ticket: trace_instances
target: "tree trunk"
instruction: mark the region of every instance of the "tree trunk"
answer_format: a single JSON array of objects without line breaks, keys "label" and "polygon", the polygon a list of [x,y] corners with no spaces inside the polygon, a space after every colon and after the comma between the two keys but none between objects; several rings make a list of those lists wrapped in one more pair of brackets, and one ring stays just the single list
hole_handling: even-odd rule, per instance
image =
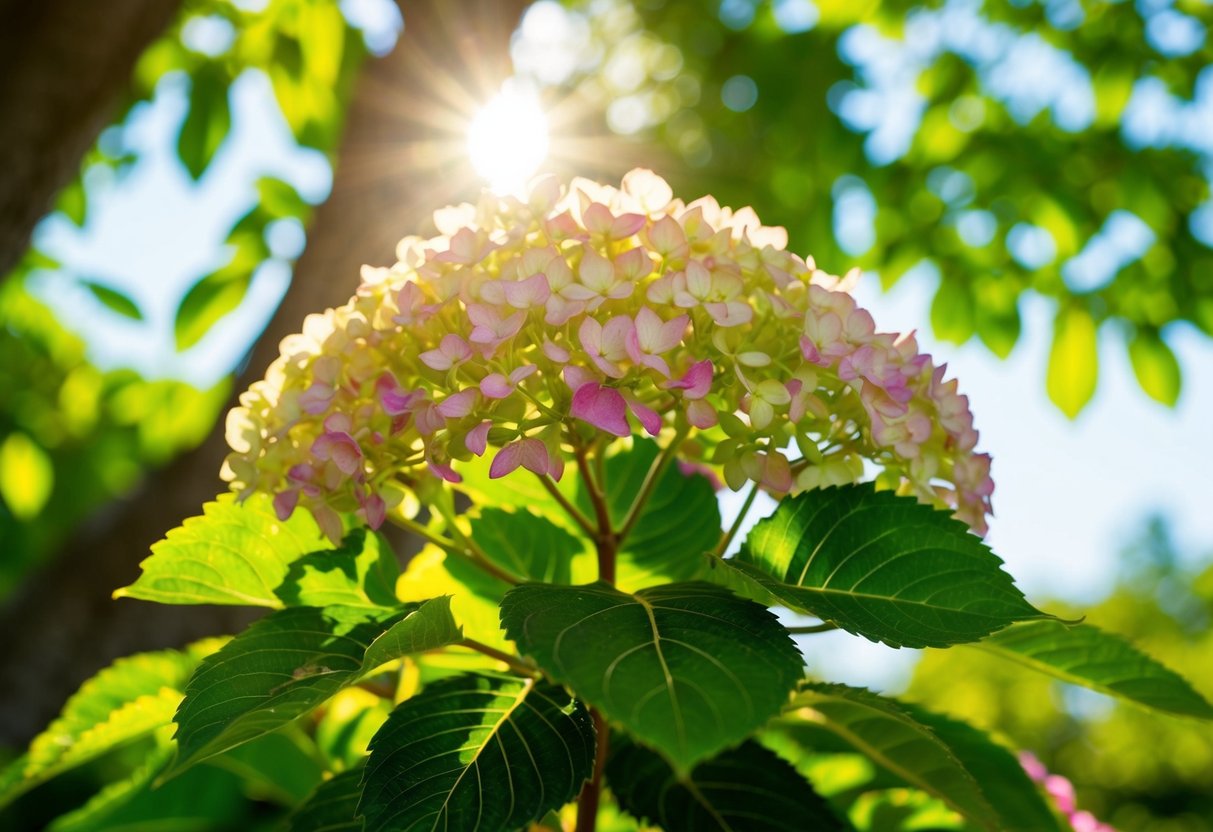
[{"label": "tree trunk", "polygon": [[[451,108],[483,100],[509,75],[508,42],[526,3],[521,0],[433,0],[405,4],[405,32],[391,55],[367,65],[355,89],[330,199],[318,209],[312,233],[284,300],[254,349],[238,388],[261,376],[284,336],[299,329],[305,314],[345,302],[355,289],[362,263],[391,264],[399,237],[426,229],[432,208],[470,197],[476,185],[470,177],[455,175],[455,164],[463,165],[462,135],[450,134]],[[0,612],[0,632],[8,633],[0,652],[0,743],[22,745],[47,723],[82,680],[117,657],[138,651],[176,646],[205,635],[235,631],[253,617],[254,611],[237,607],[164,606],[129,600],[111,601],[112,589],[132,582],[150,546],[224,488],[217,475],[226,450],[222,421],[199,448],[149,476],[136,492],[108,506],[80,530],[51,563],[30,578]],[[454,153],[440,152],[450,143]]]},{"label": "tree trunk", "polygon": [[4,174],[0,178],[0,276],[8,273],[26,249],[35,223],[50,210],[55,196],[78,172],[82,157],[114,115],[129,86],[134,65],[142,52],[168,25],[180,4],[171,0],[0,0],[0,159],[4,159]]}]

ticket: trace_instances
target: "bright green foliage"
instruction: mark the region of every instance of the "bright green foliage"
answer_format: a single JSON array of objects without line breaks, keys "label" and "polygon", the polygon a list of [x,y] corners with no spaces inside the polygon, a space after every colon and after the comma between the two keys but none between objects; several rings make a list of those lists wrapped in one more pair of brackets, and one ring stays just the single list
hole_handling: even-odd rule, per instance
[{"label": "bright green foliage", "polygon": [[799,655],[784,630],[767,610],[717,587],[697,582],[663,585],[628,595],[602,583],[573,587],[526,585],[513,589],[502,602],[502,622],[508,636],[551,677],[570,686],[579,696],[668,757],[680,773],[689,770],[695,763],[743,739],[777,711],[802,673]]},{"label": "bright green foliage", "polygon": [[[164,603],[209,604],[238,604],[282,608],[286,602],[276,594],[291,572],[293,563],[311,552],[331,548],[310,516],[299,512],[286,521],[278,520],[269,499],[257,494],[240,504],[233,495],[221,495],[213,502],[203,505],[203,516],[186,519],[182,526],[169,532],[165,539],[152,547],[152,555],[141,564],[142,574],[133,585],[116,591],[115,597],[127,597]],[[285,591],[295,598],[303,588],[293,585]],[[298,570],[301,581],[307,577],[307,567]]]},{"label": "bright green foliage", "polygon": [[783,501],[772,515],[754,527],[736,559],[718,564],[713,574],[724,583],[738,588],[745,594],[762,593],[791,608],[831,621],[851,632],[897,647],[940,646],[975,640],[1015,621],[1045,617],[1025,600],[995,555],[958,520],[909,498],[878,491],[868,484],[809,491]]},{"label": "bright green foliage", "polygon": [[288,819],[289,832],[361,832],[364,822],[356,816],[356,810],[362,791],[361,784],[363,772],[360,768],[340,773],[320,785],[315,791]]},{"label": "bright green foliage", "polygon": [[898,704],[865,690],[842,685],[806,684],[793,700],[788,713],[792,718],[814,722],[833,732],[905,782],[942,799],[952,808],[990,830],[1000,829],[1002,822],[975,778],[944,740],[928,727],[920,723]]},{"label": "bright green foliage", "polygon": [[86,682],[65,705],[59,717],[34,739],[27,753],[0,772],[0,807],[40,783],[85,763],[116,748],[144,737],[168,724],[181,698],[185,682],[202,657],[218,646],[212,642],[203,642],[185,652],[168,651],[140,654],[119,660]]},{"label": "bright green foliage", "polygon": [[586,708],[559,688],[530,679],[486,674],[465,674],[434,684],[396,710],[373,740],[359,812],[366,816],[366,831],[406,829],[515,829],[536,820],[575,797],[594,764],[595,732]]},{"label": "bright green foliage", "polygon": [[226,71],[220,66],[207,64],[192,77],[188,111],[180,131],[177,146],[178,155],[192,178],[196,180],[202,176],[230,130],[231,116],[228,98],[228,79]]},{"label": "bright green foliage", "polygon": [[122,316],[135,321],[143,321],[143,315],[135,301],[125,294],[103,283],[95,281],[83,281],[83,285],[108,309]]},{"label": "bright green foliage", "polygon": [[1213,719],[1213,707],[1181,676],[1140,651],[1126,640],[1087,624],[1069,626],[1056,622],[1041,621],[1021,624],[1001,632],[976,646],[1074,684],[1080,685],[1142,705],[1176,714]]},{"label": "bright green foliage", "polygon": [[613,793],[625,810],[670,832],[724,832],[743,829],[755,832],[789,832],[846,830],[850,828],[789,764],[755,741],[748,741],[711,759],[698,763],[690,773],[680,777],[659,754],[627,741],[616,744],[606,773]]},{"label": "bright green foliage", "polygon": [[998,819],[999,829],[1005,832],[1063,832],[1059,822],[1031,781],[1013,753],[980,731],[965,723],[932,713],[920,707],[902,706],[914,720],[930,729],[943,743],[978,783],[986,800],[993,809]]},{"label": "bright green foliage", "polygon": [[441,597],[414,608],[373,612],[337,607],[325,608],[301,607],[279,611],[260,620],[203,662],[185,690],[186,696],[176,716],[180,753],[175,770],[223,752],[275,730],[300,717],[383,664],[409,654],[442,647],[459,640],[460,632],[449,613],[449,600]]}]

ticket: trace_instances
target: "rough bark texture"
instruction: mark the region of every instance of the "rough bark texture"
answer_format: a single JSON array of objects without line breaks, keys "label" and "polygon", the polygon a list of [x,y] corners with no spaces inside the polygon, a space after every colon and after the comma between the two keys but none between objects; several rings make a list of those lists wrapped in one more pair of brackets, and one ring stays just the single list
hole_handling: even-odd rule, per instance
[{"label": "rough bark texture", "polygon": [[[298,329],[305,314],[345,302],[356,285],[362,263],[391,264],[399,237],[425,229],[432,208],[471,196],[476,183],[453,172],[463,150],[457,115],[488,96],[509,73],[508,40],[526,3],[521,0],[433,0],[403,4],[407,29],[393,53],[368,65],[357,83],[330,198],[316,213],[314,228],[285,299],[253,351],[240,387],[261,374],[277,353],[279,339]],[[226,449],[221,423],[202,446],[148,477],[139,491],[108,507],[76,535],[53,562],[31,578],[0,612],[0,679],[0,744],[22,745],[50,720],[81,681],[120,655],[181,644],[204,635],[235,631],[253,616],[249,610],[233,607],[169,607],[129,600],[111,601],[110,591],[134,580],[150,546],[224,488],[217,475]]]},{"label": "rough bark texture", "polygon": [[141,52],[170,23],[179,3],[171,0],[0,0],[0,159],[4,159],[4,174],[0,178],[0,275],[6,274],[25,251],[34,224],[51,209],[54,197],[79,171],[80,161],[99,133],[111,120],[130,84],[131,72]]}]

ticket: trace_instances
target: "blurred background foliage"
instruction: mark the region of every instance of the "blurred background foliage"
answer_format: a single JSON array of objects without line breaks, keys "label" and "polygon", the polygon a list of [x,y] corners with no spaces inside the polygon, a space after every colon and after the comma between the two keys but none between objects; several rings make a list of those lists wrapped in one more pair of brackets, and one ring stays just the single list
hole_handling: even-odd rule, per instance
[{"label": "blurred background foliage", "polygon": [[[1170,406],[1181,396],[1182,369],[1168,343],[1180,327],[1213,335],[1213,75],[1212,6],[1200,0],[948,0],[941,2],[853,0],[543,0],[529,8],[511,45],[516,71],[544,88],[547,99],[584,101],[608,143],[587,142],[596,158],[642,157],[688,196],[711,192],[725,204],[757,206],[764,221],[789,227],[792,249],[813,252],[822,267],[838,273],[855,264],[878,273],[884,286],[924,270],[937,280],[930,323],[937,336],[958,343],[976,339],[1001,358],[1019,343],[1024,293],[1051,298],[1056,316],[1044,389],[1064,414],[1076,417],[1097,389],[1100,339],[1122,342],[1144,395]],[[19,266],[0,282],[0,598],[87,518],[131,488],[144,472],[197,445],[210,433],[231,391],[230,379],[203,383],[97,363],[89,337],[65,322],[41,286],[54,274],[88,291],[88,316],[117,318],[150,330],[153,320],[119,280],[71,272],[37,238]],[[266,78],[295,143],[334,159],[357,71],[367,56],[390,48],[396,32],[364,25],[366,3],[319,0],[186,0],[175,22],[139,59],[124,103],[57,200],[54,220],[87,228],[95,202],[140,163],[139,145],[126,136],[132,117],[168,83],[189,89],[174,150],[189,180],[201,183],[235,128],[232,86],[249,75]],[[1150,717],[1002,667],[972,651],[928,652],[910,691],[923,700],[1006,735],[1076,782],[1082,804],[1125,830],[1213,830],[1213,735],[1193,725]],[[1092,622],[1129,637],[1212,691],[1213,572],[1191,569],[1158,525],[1127,555],[1118,589],[1088,614]],[[255,277],[267,263],[291,264],[297,255],[273,243],[285,226],[300,233],[321,198],[276,175],[250,180],[257,197],[232,219],[220,264],[197,275],[176,301],[168,324],[172,346],[187,353],[248,300]],[[310,775],[309,750],[281,771],[288,783],[249,785],[245,774],[197,769],[236,828],[253,828],[273,813],[230,797],[250,792],[278,805]],[[77,798],[120,771],[137,777],[138,757],[162,741],[152,738],[78,774]],[[874,829],[891,813],[929,825],[938,807],[919,806],[889,783],[888,804],[857,808]]]},{"label": "blurred background foliage", "polygon": [[[1032,749],[1051,770],[1065,775],[1075,783],[1079,804],[1119,829],[1158,832],[1208,832],[1213,829],[1213,728],[1196,720],[1160,719],[1139,708],[1057,682],[976,649],[928,650],[916,670],[907,695],[1007,738],[1016,747]],[[1199,690],[1213,690],[1213,630],[1213,551],[1198,556],[1178,551],[1166,520],[1154,516],[1121,555],[1117,585],[1107,598],[1080,611],[1090,623],[1124,636],[1171,667],[1180,669]],[[1079,611],[1063,603],[1043,606],[1059,614],[1074,615]]]}]

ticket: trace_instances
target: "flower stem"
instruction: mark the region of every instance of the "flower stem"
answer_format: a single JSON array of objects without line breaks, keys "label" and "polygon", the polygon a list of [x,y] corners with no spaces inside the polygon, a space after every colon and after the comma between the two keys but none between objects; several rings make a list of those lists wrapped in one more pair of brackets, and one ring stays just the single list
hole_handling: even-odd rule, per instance
[{"label": "flower stem", "polygon": [[537,668],[527,663],[520,657],[509,654],[470,638],[464,638],[459,645],[483,654],[505,664],[516,673],[533,678],[539,675]]},{"label": "flower stem", "polygon": [[758,490],[758,486],[756,482],[751,488],[733,523],[727,532],[723,535],[714,552],[716,557],[723,557],[729,546],[739,530],[755,500]]},{"label": "flower stem", "polygon": [[613,585],[615,581],[615,561],[618,548],[618,538],[612,527],[607,504],[602,491],[593,474],[584,447],[578,445],[575,449],[579,467],[594,510],[598,528],[594,536],[598,557],[599,579]]},{"label": "flower stem", "polygon": [[642,484],[629,509],[622,526],[617,536],[617,545],[621,545],[639,519],[647,502],[666,467],[687,434],[688,428],[681,426],[672,440],[655,459],[650,467]]},{"label": "flower stem", "polygon": [[[460,543],[436,533],[425,526],[398,513],[389,513],[388,517],[393,524],[424,539],[451,555],[463,558],[486,573],[511,585],[519,584],[518,578],[504,571],[487,559],[482,550],[472,544],[471,540],[465,537]],[[453,528],[453,525],[449,519],[447,524]]]},{"label": "flower stem", "polygon": [[596,538],[597,533],[589,519],[561,493],[555,483],[547,475],[537,475],[541,484],[562,508],[587,535],[592,539]]},{"label": "flower stem", "polygon": [[837,624],[825,622],[821,624],[814,625],[786,627],[787,632],[794,635],[801,634],[813,634],[827,632],[839,629]]},{"label": "flower stem", "polygon": [[603,776],[609,749],[609,729],[604,718],[596,709],[590,709],[597,739],[594,767],[591,779],[586,782],[578,798],[577,818],[574,832],[595,832],[598,815]]}]

